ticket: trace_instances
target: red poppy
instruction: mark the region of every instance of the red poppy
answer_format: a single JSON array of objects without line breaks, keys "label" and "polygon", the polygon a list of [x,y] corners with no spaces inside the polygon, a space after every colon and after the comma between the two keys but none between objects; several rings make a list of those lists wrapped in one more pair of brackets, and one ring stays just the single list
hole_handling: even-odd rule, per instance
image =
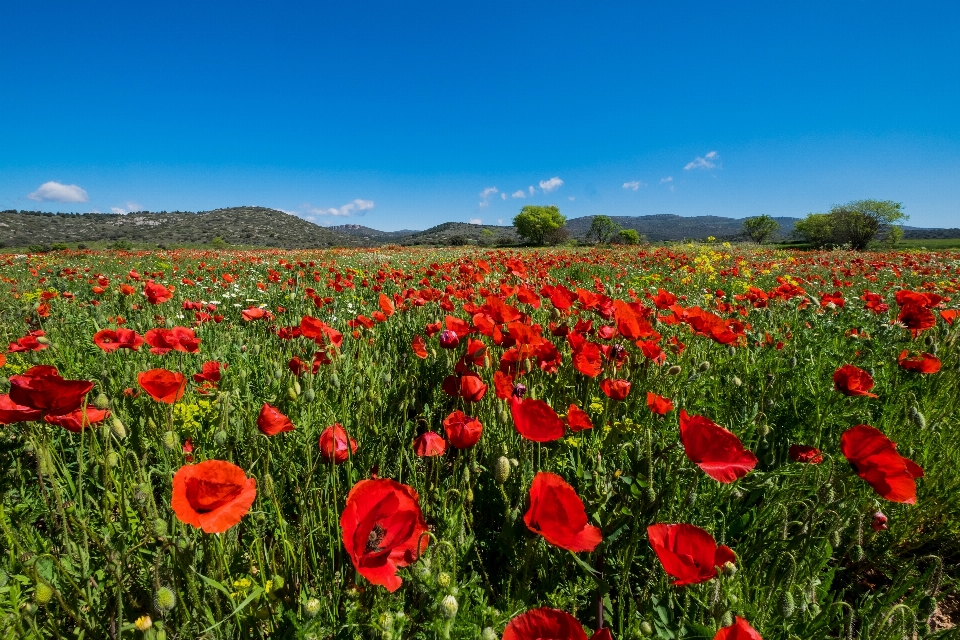
[{"label": "red poppy", "polygon": [[471,373],[466,373],[459,375],[452,375],[445,378],[441,386],[444,392],[453,397],[461,397],[467,402],[477,402],[482,399],[486,392],[487,386],[478,375]]},{"label": "red poppy", "polygon": [[512,375],[497,370],[494,374],[494,383],[496,396],[501,399],[508,399],[513,395],[514,380]]},{"label": "red poppy", "polygon": [[241,316],[243,320],[249,322],[264,318],[268,313],[265,309],[257,307],[250,307],[241,311]]},{"label": "red poppy", "polygon": [[295,427],[288,417],[282,413],[276,408],[264,402],[257,419],[257,425],[259,430],[264,434],[268,436],[273,436],[283,432],[292,431]]},{"label": "red poppy", "polygon": [[587,341],[574,350],[572,360],[575,368],[584,375],[591,377],[595,377],[601,373],[602,369],[602,361],[600,345]]},{"label": "red poppy", "polygon": [[680,411],[680,424],[681,438],[687,457],[696,464],[709,476],[722,483],[730,483],[744,476],[756,466],[758,458],[751,452],[746,450],[737,436],[706,418],[698,415],[689,416],[684,409]]},{"label": "red poppy", "polygon": [[601,389],[605,395],[616,401],[621,401],[625,400],[629,393],[631,388],[631,384],[628,380],[622,379],[604,379],[600,385]]},{"label": "red poppy", "polygon": [[564,426],[563,422],[552,408],[543,400],[529,399],[523,400],[512,394],[509,401],[512,416],[516,430],[525,439],[537,442],[548,442],[556,440],[562,437],[564,433]]},{"label": "red poppy", "polygon": [[188,462],[192,462],[194,458],[193,453],[194,448],[192,442],[189,437],[182,445],[182,452],[186,461]]},{"label": "red poppy", "polygon": [[12,424],[18,422],[35,421],[41,419],[41,411],[28,406],[18,404],[10,399],[9,394],[4,394],[0,396],[0,424]]},{"label": "red poppy", "polygon": [[115,330],[105,329],[97,332],[93,337],[95,344],[105,352],[112,352],[122,348],[133,350],[138,350],[140,346],[144,343],[144,338],[132,330],[124,328],[119,328]]},{"label": "red poppy", "polygon": [[558,475],[547,472],[538,472],[534,479],[529,492],[530,506],[524,517],[524,521],[530,530],[542,536],[551,544],[573,552],[592,551],[603,541],[600,529],[589,524],[583,503],[575,490]]},{"label": "red poppy", "polygon": [[651,392],[647,392],[647,404],[650,410],[657,415],[664,415],[674,409],[674,405],[671,399],[663,397]]},{"label": "red poppy", "polygon": [[81,406],[84,396],[95,386],[92,382],[77,380],[66,380],[60,376],[56,367],[48,365],[39,365],[29,369],[22,374],[10,377],[10,400],[16,404],[39,410],[50,415],[60,415],[72,412]]},{"label": "red poppy", "polygon": [[256,497],[256,479],[247,477],[241,468],[229,462],[217,460],[208,460],[198,464],[182,466],[174,475],[171,507],[180,521],[200,528],[206,533],[222,533],[239,523],[243,516],[248,512]]},{"label": "red poppy", "polygon": [[544,607],[525,612],[512,619],[504,630],[502,640],[588,640],[581,624],[572,615],[560,610]]},{"label": "red poppy", "polygon": [[943,319],[948,325],[952,325],[956,318],[957,318],[958,312],[957,310],[943,310],[939,312]]},{"label": "red poppy", "polygon": [[571,404],[568,409],[566,417],[567,425],[575,432],[581,431],[593,428],[593,424],[588,414],[574,404]]},{"label": "red poppy", "polygon": [[318,444],[323,457],[327,462],[331,462],[338,464],[345,462],[351,455],[356,453],[357,448],[357,444],[354,439],[349,437],[343,426],[338,423],[329,426],[321,433]]},{"label": "red poppy", "polygon": [[418,335],[413,338],[411,346],[413,351],[416,356],[422,359],[426,359],[428,357],[428,353],[425,346],[425,342],[421,336]]},{"label": "red poppy", "polygon": [[449,441],[455,448],[462,449],[466,449],[475,446],[481,437],[483,428],[482,424],[475,418],[470,417],[458,410],[451,413],[443,422],[444,430]]},{"label": "red poppy", "polygon": [[899,367],[907,371],[924,374],[930,374],[938,372],[941,368],[941,362],[935,355],[928,353],[922,353],[908,357],[908,350],[903,350],[898,357],[898,363]]},{"label": "red poppy", "polygon": [[415,439],[413,445],[415,454],[420,457],[429,457],[440,456],[444,454],[446,449],[446,441],[439,434],[429,431],[422,434]]},{"label": "red poppy", "polygon": [[390,592],[396,591],[402,584],[401,578],[396,575],[397,569],[414,563],[428,546],[427,526],[418,503],[418,495],[413,488],[388,479],[365,479],[354,485],[349,494],[340,521],[344,545],[356,570],[370,582],[384,586]]},{"label": "red poppy", "polygon": [[732,550],[725,546],[718,546],[710,533],[691,524],[655,524],[647,528],[649,541],[667,573],[674,578],[673,584],[677,586],[701,583],[712,579],[717,576],[716,566],[722,566],[727,562],[735,563],[736,557]]},{"label": "red poppy", "polygon": [[167,301],[172,298],[173,292],[173,287],[168,288],[162,285],[152,282],[148,282],[144,287],[144,293],[150,303],[156,305]]},{"label": "red poppy", "polygon": [[848,396],[865,396],[875,398],[879,396],[868,392],[874,387],[874,382],[869,373],[850,364],[845,364],[835,371],[833,378],[836,390]]},{"label": "red poppy", "polygon": [[182,373],[170,371],[162,368],[158,368],[139,373],[137,377],[139,385],[156,401],[171,404],[181,399],[186,389],[186,378]]},{"label": "red poppy", "polygon": [[911,504],[916,503],[916,486],[915,479],[924,476],[923,469],[912,461],[900,455],[896,450],[896,445],[880,431],[871,426],[861,424],[848,429],[841,437],[841,450],[858,475],[872,487],[877,494],[890,501]]},{"label": "red poppy", "polygon": [[936,317],[930,309],[924,306],[918,304],[908,303],[901,308],[897,318],[898,322],[911,331],[912,336],[915,337],[923,331],[931,328],[936,325]]},{"label": "red poppy", "polygon": [[382,312],[386,316],[392,316],[395,311],[395,307],[393,302],[386,295],[381,293],[378,300],[378,304]]},{"label": "red poppy", "polygon": [[164,328],[156,328],[148,330],[144,336],[146,341],[151,346],[150,353],[157,355],[162,355],[172,350],[196,354],[199,350],[200,339],[196,337],[192,329],[184,327],[174,327],[170,329]]},{"label": "red poppy", "polygon": [[5,366],[6,362],[6,358],[5,354],[1,353],[0,354],[0,367],[1,367]]},{"label": "red poppy", "polygon": [[216,361],[203,362],[201,372],[193,375],[193,379],[195,383],[200,384],[206,382],[215,384],[220,381],[222,375],[221,370],[223,366],[220,362]]},{"label": "red poppy", "polygon": [[736,616],[733,624],[729,626],[719,629],[713,640],[763,640],[762,636],[743,618]]},{"label": "red poppy", "polygon": [[[29,351],[39,351],[48,348],[47,344],[38,341],[37,336],[31,334],[26,336],[22,337],[15,341],[9,343],[8,348],[8,352],[13,353]],[[42,336],[43,332],[37,332]]]},{"label": "red poppy", "polygon": [[59,415],[48,415],[44,416],[44,421],[50,424],[60,426],[69,431],[75,433],[79,433],[88,426],[99,423],[111,415],[109,410],[100,410],[90,406],[79,408],[67,414]]},{"label": "red poppy", "polygon": [[823,455],[819,449],[810,446],[794,444],[790,446],[788,454],[792,461],[811,464],[820,464],[823,460]]}]

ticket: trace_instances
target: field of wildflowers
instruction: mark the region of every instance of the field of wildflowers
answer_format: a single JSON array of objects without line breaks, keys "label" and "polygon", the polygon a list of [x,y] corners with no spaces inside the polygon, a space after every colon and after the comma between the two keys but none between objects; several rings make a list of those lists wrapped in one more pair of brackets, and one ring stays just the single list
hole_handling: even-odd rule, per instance
[{"label": "field of wildflowers", "polygon": [[947,252],[793,253],[709,244],[641,249],[492,251],[391,248],[305,252],[243,251],[62,252],[0,258],[0,463],[0,634],[18,638],[474,638],[507,640],[917,638],[952,637],[960,554],[960,322],[960,254]]}]

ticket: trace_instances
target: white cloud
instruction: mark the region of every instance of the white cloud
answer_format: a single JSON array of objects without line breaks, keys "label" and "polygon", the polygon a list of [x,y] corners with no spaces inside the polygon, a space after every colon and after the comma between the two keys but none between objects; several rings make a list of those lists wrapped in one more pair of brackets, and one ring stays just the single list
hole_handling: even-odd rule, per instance
[{"label": "white cloud", "polygon": [[673,177],[672,176],[668,176],[660,179],[659,184],[661,184],[668,183],[673,181]]},{"label": "white cloud", "polygon": [[471,218],[469,221],[470,224],[481,225],[482,223],[482,219],[478,218]]},{"label": "white cloud", "polygon": [[683,168],[686,170],[697,169],[711,169],[716,167],[719,165],[720,159],[716,151],[710,151],[703,157],[697,157]]},{"label": "white cloud", "polygon": [[555,176],[547,180],[539,182],[539,186],[545,192],[543,193],[548,193],[558,188],[564,184],[563,180]]},{"label": "white cloud", "polygon": [[623,189],[629,189],[635,191],[642,187],[646,187],[647,184],[637,180],[633,180],[635,181],[625,182],[622,186]]},{"label": "white cloud", "polygon": [[573,196],[571,196],[569,197],[568,198],[569,201],[574,201],[575,199],[575,197]]},{"label": "white cloud", "polygon": [[112,213],[122,215],[130,213],[136,211],[142,211],[142,206],[134,202],[127,202],[124,207],[111,207],[110,209]]},{"label": "white cloud", "polygon": [[505,193],[501,193],[501,198],[502,200],[506,200],[507,198],[507,194],[504,192]]},{"label": "white cloud", "polygon": [[503,219],[498,219],[497,221],[498,225],[503,225]]},{"label": "white cloud", "polygon": [[324,209],[311,207],[307,204],[305,205],[308,214],[323,216],[330,216],[349,217],[355,215],[364,215],[364,212],[374,208],[375,204],[373,201],[360,199],[359,198],[338,208],[330,208]]},{"label": "white cloud", "polygon": [[526,196],[526,192],[522,190],[518,190],[514,192],[513,191],[512,196],[514,198],[525,198]]},{"label": "white cloud", "polygon": [[490,197],[490,196],[499,192],[495,186],[486,188],[479,194],[481,198],[486,199]]},{"label": "white cloud", "polygon": [[529,191],[529,194],[532,195],[535,193],[535,189],[532,185],[528,187]]},{"label": "white cloud", "polygon": [[89,198],[87,192],[77,185],[65,185],[55,181],[48,181],[40,186],[37,190],[29,194],[26,198],[36,201],[49,201],[65,203],[74,203],[87,202]]}]

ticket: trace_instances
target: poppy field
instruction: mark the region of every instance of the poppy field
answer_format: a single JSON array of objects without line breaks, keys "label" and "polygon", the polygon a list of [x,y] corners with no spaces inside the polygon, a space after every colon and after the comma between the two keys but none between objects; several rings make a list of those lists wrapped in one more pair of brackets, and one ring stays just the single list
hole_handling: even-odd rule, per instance
[{"label": "poppy field", "polygon": [[789,252],[712,243],[639,248],[511,250],[393,248],[317,251],[65,251],[35,255],[0,255],[0,543],[0,636],[22,638],[189,638],[594,640],[643,638],[740,640],[949,638],[956,631],[960,546],[960,254],[948,252]]}]

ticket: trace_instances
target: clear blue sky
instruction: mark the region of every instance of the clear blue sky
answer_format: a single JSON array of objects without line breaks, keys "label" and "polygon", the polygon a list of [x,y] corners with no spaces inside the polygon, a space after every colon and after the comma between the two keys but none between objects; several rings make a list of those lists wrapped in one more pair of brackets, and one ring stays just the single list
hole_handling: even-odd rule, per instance
[{"label": "clear blue sky", "polygon": [[51,211],[202,210],[235,205],[262,205],[297,213],[323,224],[357,223],[384,229],[423,228],[448,220],[508,223],[524,204],[558,204],[566,215],[802,215],[856,198],[900,200],[915,226],[960,226],[960,2],[849,0],[790,2],[305,2],[192,2],[3,2],[0,12],[0,207]]}]

